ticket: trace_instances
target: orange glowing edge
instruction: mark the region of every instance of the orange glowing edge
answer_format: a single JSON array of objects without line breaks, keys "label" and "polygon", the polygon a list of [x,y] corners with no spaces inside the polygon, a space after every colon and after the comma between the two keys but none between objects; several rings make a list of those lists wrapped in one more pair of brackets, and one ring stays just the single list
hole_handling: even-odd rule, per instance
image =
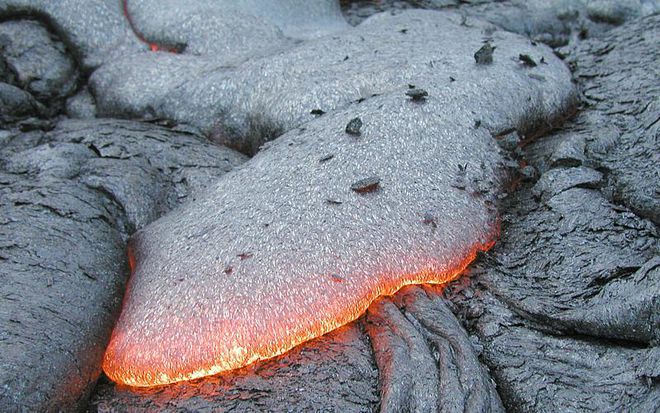
[{"label": "orange glowing edge", "polygon": [[233,347],[223,358],[209,365],[174,373],[161,371],[147,372],[143,371],[138,374],[130,368],[126,368],[118,362],[111,344],[106,352],[103,363],[103,369],[106,375],[113,381],[130,386],[139,387],[150,387],[164,385],[183,381],[187,381],[241,368],[258,361],[275,357],[283,354],[300,344],[328,333],[359,318],[375,300],[382,296],[388,296],[392,295],[405,286],[416,284],[445,284],[458,278],[477,257],[478,252],[489,250],[496,242],[492,240],[484,244],[476,244],[463,259],[459,260],[452,270],[439,273],[428,269],[420,272],[403,276],[398,282],[380,286],[354,305],[347,308],[334,318],[319,319],[310,329],[294,332],[289,337],[280,337],[276,343],[263,343],[260,347],[250,350],[240,346]]}]

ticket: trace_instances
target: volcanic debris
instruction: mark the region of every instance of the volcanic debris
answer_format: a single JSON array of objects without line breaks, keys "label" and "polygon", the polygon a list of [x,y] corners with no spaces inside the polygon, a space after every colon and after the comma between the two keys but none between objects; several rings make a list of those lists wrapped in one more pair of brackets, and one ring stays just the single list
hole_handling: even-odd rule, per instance
[{"label": "volcanic debris", "polygon": [[532,57],[527,54],[519,54],[519,61],[523,63],[524,66],[531,67],[536,67],[537,63],[534,61]]},{"label": "volcanic debris", "polygon": [[492,64],[493,60],[493,53],[496,47],[491,45],[490,42],[486,42],[474,55],[475,60],[477,65],[485,65]]},{"label": "volcanic debris", "polygon": [[420,88],[414,87],[406,91],[406,95],[410,97],[412,101],[417,102],[421,102],[425,101],[426,97],[428,96],[428,92],[425,90]]},{"label": "volcanic debris", "polygon": [[437,228],[437,224],[436,219],[430,212],[426,212],[424,215],[422,222],[423,224],[428,225],[435,229]]},{"label": "volcanic debris", "polygon": [[358,117],[351,119],[348,123],[345,129],[345,132],[350,135],[356,136],[360,136],[361,132],[360,131],[363,124],[362,121],[359,117]]},{"label": "volcanic debris", "polygon": [[368,178],[362,179],[356,182],[351,185],[351,190],[357,193],[362,194],[373,192],[377,191],[380,186],[380,178],[374,176]]}]

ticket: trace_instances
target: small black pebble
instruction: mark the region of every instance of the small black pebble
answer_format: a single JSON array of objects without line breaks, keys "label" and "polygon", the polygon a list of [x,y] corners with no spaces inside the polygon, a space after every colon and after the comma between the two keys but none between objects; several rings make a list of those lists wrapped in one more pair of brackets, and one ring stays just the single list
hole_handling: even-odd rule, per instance
[{"label": "small black pebble", "polygon": [[345,55],[345,59],[344,57],[343,61],[347,61],[349,58],[348,54],[346,57]]},{"label": "small black pebble", "polygon": [[423,89],[419,88],[412,88],[406,91],[406,95],[410,97],[412,101],[421,101],[425,100],[428,95],[428,92]]},{"label": "small black pebble", "polygon": [[331,160],[334,156],[335,155],[330,154],[325,156],[320,159],[319,160],[320,164],[321,163]]},{"label": "small black pebble", "polygon": [[540,62],[542,64],[547,64],[547,62],[546,62],[544,57],[541,57]]},{"label": "small black pebble", "polygon": [[537,64],[532,58],[532,57],[526,54],[519,54],[519,60],[526,66],[531,67],[535,67],[538,65]]},{"label": "small black pebble", "polygon": [[528,165],[520,169],[520,173],[523,179],[523,180],[530,181],[534,180],[537,176],[537,169],[530,165]]},{"label": "small black pebble", "polygon": [[309,112],[313,115],[320,115],[318,116],[325,114],[326,112],[320,109],[314,109]]},{"label": "small black pebble", "polygon": [[400,33],[405,34],[407,33],[408,29],[403,29],[399,30]]},{"label": "small black pebble", "polygon": [[380,186],[380,178],[376,177],[368,177],[370,178],[363,179],[356,182],[351,185],[351,190],[357,193],[363,194],[373,192],[378,190]]},{"label": "small black pebble", "polygon": [[454,77],[450,76],[449,78],[450,82],[453,82],[457,80],[454,78]]},{"label": "small black pebble", "polygon": [[331,277],[334,282],[340,283],[346,280],[338,274],[331,274]]},{"label": "small black pebble", "polygon": [[356,116],[356,118],[351,119],[348,123],[345,129],[346,133],[351,135],[358,136],[360,135],[360,130],[363,124],[360,118]]},{"label": "small black pebble", "polygon": [[426,212],[422,221],[424,224],[432,226],[434,229],[437,228],[437,223],[434,216],[431,213],[427,212]]},{"label": "small black pebble", "polygon": [[476,129],[480,127],[481,125],[481,120],[475,120],[474,124],[474,128]]},{"label": "small black pebble", "polygon": [[331,199],[326,199],[326,203],[333,205],[341,205],[342,203],[342,202],[337,200]]},{"label": "small black pebble", "polygon": [[509,152],[513,152],[517,149],[521,139],[518,133],[514,129],[514,131],[496,138],[496,141],[501,148]]},{"label": "small black pebble", "polygon": [[493,63],[493,53],[496,48],[488,42],[481,47],[474,55],[475,60],[477,64],[481,65],[485,65]]}]

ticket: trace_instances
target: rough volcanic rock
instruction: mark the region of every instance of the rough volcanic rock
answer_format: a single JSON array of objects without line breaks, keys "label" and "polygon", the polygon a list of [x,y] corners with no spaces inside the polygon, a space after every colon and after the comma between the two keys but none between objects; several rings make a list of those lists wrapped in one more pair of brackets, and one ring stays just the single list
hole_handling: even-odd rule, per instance
[{"label": "rough volcanic rock", "polygon": [[228,411],[278,411],[283,409],[293,411],[314,411],[371,412],[378,403],[378,374],[368,339],[363,330],[363,323],[359,321],[340,328],[326,335],[300,346],[281,356],[236,371],[228,375],[219,375],[190,382],[184,382],[162,387],[142,389],[125,387],[108,382],[101,383],[90,403],[90,411],[184,411],[209,412],[221,410]]},{"label": "rough volcanic rock", "polygon": [[83,2],[76,0],[0,0],[0,19],[4,20],[18,17],[30,16],[39,19],[53,29],[60,38],[74,54],[80,65],[85,71],[98,67],[102,62],[110,60],[124,53],[144,50],[148,47],[141,42],[133,32],[123,12],[122,2],[111,0],[87,0]]},{"label": "rough volcanic rock", "polygon": [[52,37],[45,27],[36,21],[20,20],[0,23],[0,66],[6,67],[8,72],[7,77],[12,83],[28,92],[38,100],[45,105],[60,103],[67,97],[74,92],[78,81],[78,73],[75,63],[67,53],[63,44]]},{"label": "rough volcanic rock", "polygon": [[640,20],[631,30],[617,30],[599,40],[584,43],[571,53],[569,61],[577,67],[576,74],[589,107],[588,111],[576,121],[572,134],[586,142],[586,151],[596,166],[607,174],[607,194],[614,202],[623,204],[639,215],[653,221],[656,225],[660,224],[660,131],[660,68],[657,63],[660,59],[660,51],[657,45],[660,34],[657,16]]},{"label": "rough volcanic rock", "polygon": [[174,49],[181,53],[197,55],[211,55],[215,62],[227,65],[237,63],[250,57],[267,55],[291,46],[295,40],[307,39],[329,34],[345,29],[348,25],[343,18],[338,3],[333,0],[290,0],[274,2],[269,0],[253,0],[237,2],[228,0],[195,0],[182,3],[178,1],[135,0],[128,2],[127,9],[134,27],[147,41]]},{"label": "rough volcanic rock", "polygon": [[449,0],[388,0],[375,2],[368,0],[342,2],[345,15],[351,24],[356,25],[373,14],[384,11],[396,12],[412,8],[441,9],[456,10],[464,16],[464,24],[471,24],[470,18],[474,17],[486,20],[503,29],[528,36],[534,40],[554,46],[562,46],[575,39],[597,36],[605,31],[634,18],[652,14],[660,10],[660,4],[655,0],[631,0],[623,1],[601,0],[513,0],[507,1],[477,0],[471,1]]},{"label": "rough volcanic rock", "polygon": [[67,117],[77,119],[90,119],[96,117],[96,105],[93,97],[87,88],[82,88],[79,92],[67,99],[65,108]]},{"label": "rough volcanic rock", "polygon": [[[411,84],[423,87],[432,96],[463,88],[470,90],[488,79],[496,79],[500,69],[513,69],[517,74],[515,82],[527,82],[532,75],[537,83],[551,82],[556,74],[548,64],[529,69],[517,64],[517,57],[522,53],[550,62],[554,59],[551,50],[543,46],[534,46],[507,32],[482,33],[488,26],[477,21],[469,27],[460,25],[460,15],[428,11],[410,11],[395,16],[381,14],[344,33],[307,42],[287,52],[270,57],[252,60],[235,68],[222,68],[205,58],[158,53],[120,59],[97,70],[91,78],[91,86],[101,115],[165,118],[193,125],[220,142],[253,154],[264,142],[317,117],[313,110],[332,111],[373,96],[399,90],[403,92]],[[475,66],[473,55],[482,45],[483,39],[492,39],[497,48],[495,54],[496,64],[486,69]],[[494,127],[488,119],[483,119],[484,125]],[[566,92],[559,89],[558,96]]]},{"label": "rough volcanic rock", "polygon": [[243,161],[243,157],[231,151],[211,145],[191,134],[173,132],[157,126],[124,121],[105,120],[89,122],[64,122],[51,132],[4,133],[0,144],[0,335],[0,411],[58,411],[82,408],[100,372],[100,361],[119,307],[127,271],[125,240],[134,229],[141,227],[192,195],[207,183]]},{"label": "rough volcanic rock", "polygon": [[[654,190],[658,184],[659,163],[649,160],[657,156],[658,111],[652,107],[657,100],[658,76],[651,61],[656,60],[660,18],[656,15],[625,25],[602,38],[584,42],[571,52],[571,61],[578,62],[575,75],[587,99],[593,102],[560,130],[526,147],[524,154],[542,173],[537,185],[523,187],[503,204],[502,237],[496,246],[474,270],[473,285],[467,288],[457,286],[450,295],[458,306],[457,312],[484,349],[482,358],[492,371],[505,406],[513,412],[578,411],[657,411],[660,407],[660,387],[658,367],[660,363],[660,268],[658,231],[647,211],[657,211],[657,207],[649,206],[637,215],[632,201],[629,208],[619,202]],[[629,198],[615,196],[619,176],[629,177]]]},{"label": "rough volcanic rock", "polygon": [[10,123],[20,119],[32,116],[40,116],[47,110],[27,92],[15,86],[6,83],[0,82],[0,127],[5,123]]},{"label": "rough volcanic rock", "polygon": [[371,339],[380,377],[380,412],[414,411],[443,412],[504,412],[496,387],[487,370],[480,362],[472,342],[439,293],[438,288],[411,286],[401,290],[392,298],[384,298],[371,306],[367,314],[367,331]]}]

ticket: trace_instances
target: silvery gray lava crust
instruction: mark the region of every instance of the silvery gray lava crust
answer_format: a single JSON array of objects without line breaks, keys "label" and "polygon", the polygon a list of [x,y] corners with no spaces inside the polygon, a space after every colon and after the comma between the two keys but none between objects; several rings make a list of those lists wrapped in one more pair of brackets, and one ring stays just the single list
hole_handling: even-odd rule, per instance
[{"label": "silvery gray lava crust", "polygon": [[[148,49],[131,30],[118,1],[0,1],[0,329],[0,411],[50,411],[84,409],[91,391],[90,411],[173,411],[261,410],[396,411],[428,410],[447,411],[660,411],[660,356],[657,165],[658,106],[658,16],[638,19],[658,9],[658,1],[465,1],[450,0],[378,1],[389,11],[403,7],[450,7],[462,15],[453,20],[491,37],[496,26],[554,45],[570,43],[577,48],[561,48],[584,95],[585,108],[560,129],[522,148],[515,148],[524,131],[508,131],[495,140],[526,160],[524,184],[500,203],[503,231],[496,248],[476,261],[469,273],[442,292],[414,285],[374,304],[361,319],[272,359],[233,372],[142,391],[115,385],[104,379],[92,390],[100,371],[100,359],[116,316],[126,277],[125,242],[131,234],[175,206],[192,199],[246,157],[204,141],[192,127],[165,121],[160,87],[168,94],[211,76],[216,84],[224,72],[238,96],[241,64],[251,69],[246,82],[259,72],[244,61],[258,57],[265,68],[271,57],[281,59],[275,83],[282,85],[282,70],[293,68],[303,86],[319,96],[346,92],[304,72],[306,65],[342,86],[342,78],[334,79],[334,43],[318,37],[344,27],[332,2],[245,1],[223,15],[218,10],[233,2],[218,0],[205,10],[213,22],[232,29],[232,45],[213,43],[223,32],[199,19],[201,2],[179,2],[165,11],[155,2],[128,0],[137,32],[184,54],[142,53]],[[279,91],[289,108],[280,108],[277,94],[256,96],[247,109],[239,106],[231,131],[219,122],[206,134],[252,153],[261,143],[293,128],[323,117],[347,116],[336,125],[338,136],[358,114],[349,112],[372,97],[366,93],[354,102],[305,109],[298,120],[295,95]],[[149,123],[102,120],[57,123],[65,98],[67,117],[94,117],[96,110],[86,79],[92,69],[128,53],[122,68],[132,80],[119,115],[153,118]],[[444,91],[443,82],[394,81],[389,92],[414,104],[433,104]],[[382,196],[389,181],[372,171],[342,187],[348,198]],[[450,187],[488,198],[498,182],[474,179],[481,174],[460,165]],[[403,67],[413,54],[403,49],[400,60],[363,60],[372,68],[357,75],[378,77],[378,68]],[[361,114],[349,129],[356,142],[368,135],[376,115]],[[442,230],[436,215],[427,209],[418,218],[423,231]],[[520,57],[495,40],[494,66]],[[381,32],[383,44],[402,42],[410,27]],[[350,88],[361,84],[352,73],[360,67],[336,64]],[[476,92],[471,83],[452,73],[454,91]],[[520,67],[536,81],[543,64],[536,54],[526,53],[541,68]],[[272,47],[233,35],[239,33],[261,35]],[[275,120],[253,121],[245,113],[270,113]],[[319,165],[342,159],[333,153],[319,154]],[[358,54],[373,53],[376,42],[366,39]],[[434,50],[420,41],[406,43],[428,55]],[[457,60],[462,48],[456,43],[444,63]],[[306,51],[304,38],[329,47]],[[164,70],[140,62],[154,59],[171,66]],[[179,31],[168,15],[174,10],[181,18]],[[391,95],[379,97],[388,109],[396,103]],[[474,128],[496,130],[478,117]],[[207,94],[209,108],[217,103],[217,91]],[[483,44],[466,46],[466,60]],[[347,281],[341,274],[329,274],[333,284]],[[351,206],[334,197],[328,206]],[[335,39],[340,47],[354,29]],[[289,68],[279,54],[296,58]],[[221,118],[230,119],[234,108],[228,106]],[[477,104],[475,116],[490,112]],[[419,70],[420,65],[400,70],[405,74]],[[176,113],[183,113],[186,103],[178,101]],[[609,34],[604,32],[622,23],[624,27]],[[518,102],[502,99],[504,109]],[[243,100],[256,93],[246,89]]]},{"label": "silvery gray lava crust", "polygon": [[[408,281],[433,281],[434,277],[414,275],[431,270],[439,280],[456,272],[475,251],[493,239],[495,230],[494,206],[501,184],[502,159],[493,136],[505,131],[544,128],[571,108],[575,97],[569,70],[548,50],[514,34],[494,33],[492,41],[498,45],[492,65],[477,65],[473,55],[485,37],[479,27],[466,28],[451,20],[457,16],[433,12],[411,12],[396,16],[381,15],[364,24],[363,31],[344,35],[351,41],[339,42],[340,55],[364,41],[368,46],[384,31],[412,39],[385,48],[383,60],[351,74],[354,85],[344,87],[332,100],[329,96],[341,76],[322,76],[318,86],[308,83],[309,90],[290,93],[290,106],[285,94],[267,110],[289,128],[301,123],[305,108],[347,106],[294,128],[266,146],[253,159],[212,186],[203,198],[167,215],[135,235],[132,245],[137,264],[106,361],[106,371],[118,376],[125,371],[136,384],[149,384],[147,376],[194,374],[196,369],[210,368],[218,358],[240,368],[240,357],[255,358],[266,348],[284,349],[301,336],[309,338],[336,322],[346,322],[363,312],[371,299]],[[420,47],[402,72],[381,64],[401,55],[412,58],[406,48]],[[301,66],[296,76],[306,80],[326,69],[322,65]],[[411,82],[429,92],[424,101],[412,100],[406,93]],[[520,52],[546,62],[530,69],[518,61]],[[362,123],[359,133],[347,133],[347,124],[357,117]],[[374,85],[363,102],[347,103],[361,94],[368,84]],[[277,95],[276,87],[264,90],[253,99]],[[312,101],[326,96],[329,106]],[[451,47],[460,38],[466,48]],[[454,83],[449,79],[450,73],[459,77]],[[278,56],[270,66],[278,67]]]},{"label": "silvery gray lava crust", "polygon": [[238,2],[230,0],[196,0],[183,2],[175,0],[162,1],[152,0],[133,0],[128,2],[127,8],[135,28],[148,42],[173,47],[185,54],[200,55],[211,55],[216,62],[222,61],[226,64],[237,64],[249,57],[269,55],[281,49],[289,47],[297,40],[303,40],[330,34],[346,29],[348,25],[342,16],[339,4],[331,0],[292,0],[276,2],[269,0],[251,0]]},{"label": "silvery gray lava crust", "polygon": [[[94,73],[90,81],[101,115],[144,117],[160,117],[194,125],[214,139],[248,153],[255,153],[262,143],[317,117],[310,112],[318,108],[326,112],[346,107],[356,101],[406,88],[408,84],[419,85],[435,96],[449,94],[453,90],[463,89],[467,92],[480,87],[482,82],[504,81],[518,83],[521,88],[528,84],[539,85],[544,94],[545,107],[533,110],[550,110],[563,104],[561,99],[568,94],[572,85],[556,81],[567,73],[563,67],[551,64],[529,69],[518,63],[519,54],[527,54],[539,61],[557,61],[550,49],[543,45],[534,46],[528,40],[510,33],[496,30],[494,26],[476,20],[469,26],[460,25],[461,16],[453,13],[426,11],[410,11],[393,16],[387,13],[374,16],[358,26],[339,34],[312,40],[273,56],[248,61],[234,68],[228,68],[214,61],[214,56],[194,56],[153,53],[123,58],[102,67]],[[488,38],[496,46],[494,65],[486,67],[475,66],[473,55]],[[480,115],[486,127],[497,128],[496,124],[487,118],[490,110],[472,105],[472,110]],[[542,85],[554,82],[559,85],[556,90]],[[516,110],[515,104],[506,110]],[[508,70],[516,75],[507,76]],[[451,84],[450,77],[457,80]]]},{"label": "silvery gray lava crust", "polygon": [[148,47],[139,41],[138,37],[134,34],[123,12],[122,1],[94,0],[79,1],[75,0],[0,0],[0,18],[6,19],[18,16],[24,17],[29,16],[42,20],[53,28],[71,50],[83,69],[87,71],[96,68],[104,62],[109,61],[122,54],[144,50]]},{"label": "silvery gray lava crust", "polygon": [[577,40],[599,36],[608,30],[629,20],[659,12],[660,4],[657,0],[515,0],[502,1],[482,0],[473,1],[453,0],[380,0],[376,2],[369,0],[343,2],[346,18],[352,25],[356,25],[373,14],[387,10],[393,12],[413,8],[452,10],[461,13],[464,17],[465,24],[471,24],[471,19],[476,18],[486,20],[505,30],[525,35],[536,41],[545,43],[554,47],[562,46]]}]

